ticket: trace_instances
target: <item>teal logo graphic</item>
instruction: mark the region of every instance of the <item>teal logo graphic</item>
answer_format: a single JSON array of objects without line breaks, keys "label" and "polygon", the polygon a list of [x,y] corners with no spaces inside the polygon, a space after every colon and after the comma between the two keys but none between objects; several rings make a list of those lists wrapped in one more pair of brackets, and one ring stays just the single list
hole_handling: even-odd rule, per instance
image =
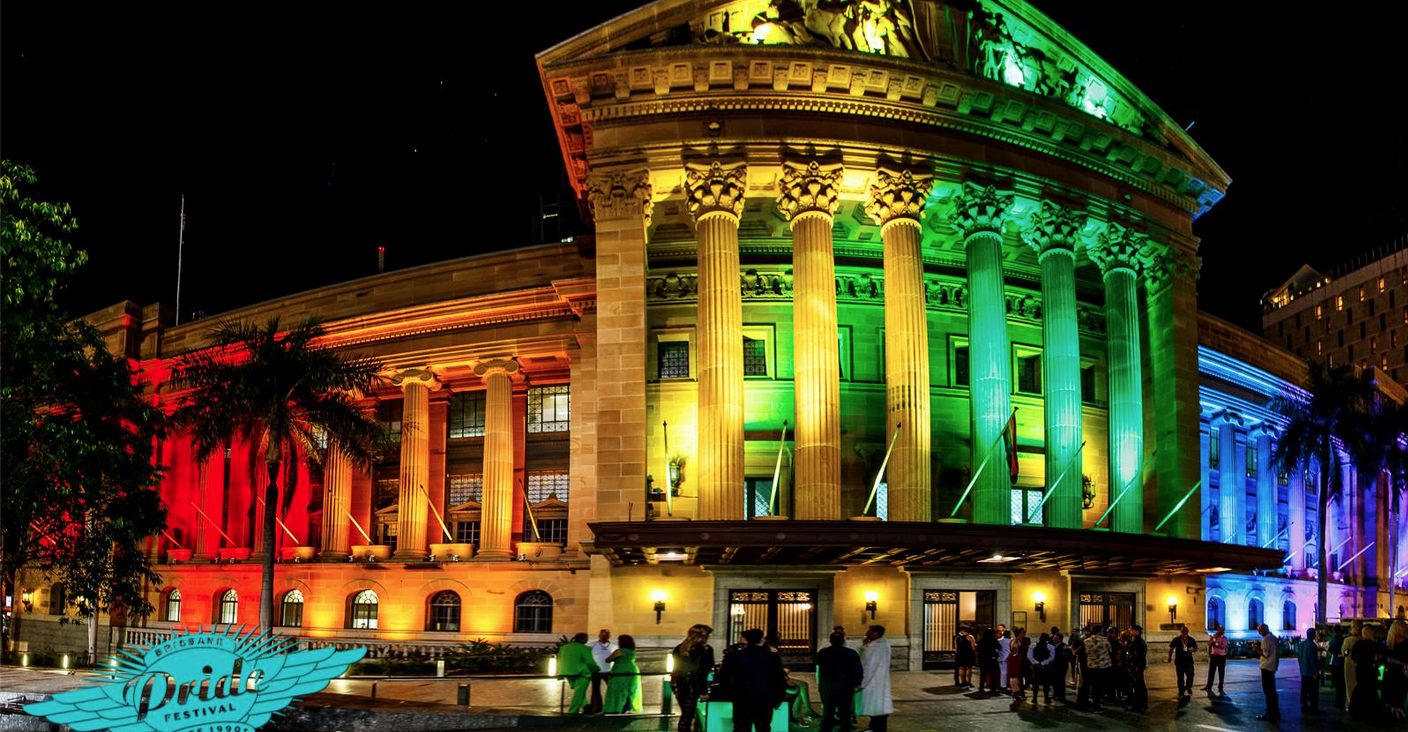
[{"label": "teal logo graphic", "polygon": [[110,677],[85,688],[56,694],[51,700],[27,706],[25,711],[78,731],[109,730],[113,732],[253,732],[300,696],[317,693],[367,653],[365,648],[340,651],[330,648],[294,652],[295,639],[231,626],[222,631],[184,633],[146,649],[140,656],[125,650],[113,658]]}]

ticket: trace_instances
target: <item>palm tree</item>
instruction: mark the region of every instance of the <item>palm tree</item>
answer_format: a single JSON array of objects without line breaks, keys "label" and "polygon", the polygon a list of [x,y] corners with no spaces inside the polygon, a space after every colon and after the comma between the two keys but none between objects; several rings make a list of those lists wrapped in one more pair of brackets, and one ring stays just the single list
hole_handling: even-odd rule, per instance
[{"label": "palm tree", "polygon": [[1373,476],[1375,482],[1381,476],[1387,476],[1389,493],[1388,520],[1384,523],[1389,535],[1379,542],[1390,554],[1389,607],[1391,616],[1395,603],[1395,585],[1399,569],[1397,565],[1398,550],[1396,545],[1397,501],[1399,489],[1404,485],[1408,467],[1408,452],[1400,440],[1408,430],[1408,409],[1375,389],[1365,411],[1356,415],[1353,420],[1347,444],[1361,475]]},{"label": "palm tree", "polygon": [[[298,461],[321,466],[329,448],[338,450],[355,464],[370,465],[384,441],[382,427],[355,404],[353,392],[365,392],[378,380],[382,365],[371,358],[348,357],[314,345],[325,330],[312,319],[281,333],[278,317],[261,324],[226,321],[213,328],[210,347],[186,355],[178,361],[173,380],[175,387],[187,389],[172,421],[191,435],[196,462],[202,462],[238,438],[254,450],[263,445],[268,481],[264,503],[260,629],[272,628],[274,618],[274,561],[280,471],[286,469],[285,512],[291,499]],[[257,469],[257,459],[251,458],[251,471]]]},{"label": "palm tree", "polygon": [[1273,452],[1272,460],[1278,471],[1288,474],[1297,471],[1308,476],[1312,463],[1318,463],[1320,469],[1317,490],[1317,623],[1325,623],[1327,615],[1327,572],[1326,526],[1332,475],[1338,474],[1339,461],[1337,443],[1342,443],[1356,425],[1355,415],[1365,411],[1372,389],[1368,381],[1359,377],[1347,366],[1330,367],[1318,360],[1311,359],[1306,362],[1308,373],[1307,394],[1284,395],[1273,400],[1272,409],[1287,418],[1288,424]]}]

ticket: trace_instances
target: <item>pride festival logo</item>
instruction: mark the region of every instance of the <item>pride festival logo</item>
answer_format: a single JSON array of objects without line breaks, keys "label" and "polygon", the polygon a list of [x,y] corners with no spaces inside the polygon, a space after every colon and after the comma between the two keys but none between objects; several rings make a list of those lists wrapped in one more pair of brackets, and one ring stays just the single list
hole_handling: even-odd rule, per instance
[{"label": "pride festival logo", "polygon": [[232,627],[185,633],[145,649],[140,655],[124,650],[112,659],[113,669],[109,676],[85,688],[57,694],[50,700],[26,706],[26,712],[80,732],[107,730],[114,732],[254,732],[275,714],[302,696],[318,693],[367,653],[365,648],[340,651],[330,648],[294,652],[296,640],[266,631],[262,633]]}]

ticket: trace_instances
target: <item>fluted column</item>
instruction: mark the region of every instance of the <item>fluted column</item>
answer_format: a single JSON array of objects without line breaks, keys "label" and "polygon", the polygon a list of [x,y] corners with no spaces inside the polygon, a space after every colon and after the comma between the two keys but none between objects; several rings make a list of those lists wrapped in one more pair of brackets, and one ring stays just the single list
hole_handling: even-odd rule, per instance
[{"label": "fluted column", "polygon": [[1042,274],[1043,310],[1043,376],[1046,491],[1055,493],[1045,504],[1045,525],[1058,528],[1082,528],[1082,467],[1078,457],[1082,442],[1082,419],[1081,368],[1074,272],[1074,252],[1085,217],[1049,201],[1042,201],[1040,208],[1032,216],[1024,235],[1025,240],[1036,250]]},{"label": "fluted column", "polygon": [[871,186],[866,212],[881,225],[885,280],[885,357],[887,396],[887,445],[894,438],[894,449],[887,469],[888,511],[890,521],[930,521],[932,517],[930,371],[922,247],[921,220],[933,182],[930,175],[915,176],[912,171],[878,169],[876,183]]},{"label": "fluted column", "polygon": [[323,505],[321,552],[322,558],[331,560],[344,559],[350,552],[349,519],[353,466],[334,441],[330,441],[324,476],[325,495]]},{"label": "fluted column", "polygon": [[1275,543],[1270,543],[1279,532],[1278,507],[1278,483],[1271,467],[1272,431],[1268,425],[1262,424],[1248,438],[1255,439],[1256,451],[1256,497],[1257,545],[1275,550]]},{"label": "fluted column", "polygon": [[514,555],[511,539],[512,529],[514,461],[511,375],[519,370],[519,364],[513,358],[480,362],[474,370],[487,384],[484,447],[483,494],[481,517],[480,545],[476,556],[487,559],[511,559]]},{"label": "fluted column", "polygon": [[1195,510],[1202,503],[1189,497],[1190,490],[1206,495],[1211,488],[1203,473],[1205,464],[1200,460],[1202,411],[1198,390],[1197,277],[1201,262],[1194,252],[1196,244],[1171,235],[1165,246],[1152,248],[1144,269],[1147,285],[1148,362],[1150,369],[1152,431],[1150,435],[1156,479],[1147,500],[1154,504],[1149,517],[1173,516],[1163,524],[1162,531],[1173,538],[1203,539],[1206,513]]},{"label": "fluted column", "polygon": [[200,502],[200,510],[204,512],[204,517],[198,511],[195,519],[197,528],[193,559],[198,560],[206,560],[215,558],[221,545],[223,526],[219,526],[223,513],[222,508],[225,490],[225,477],[226,463],[223,449],[218,449],[200,468],[199,478],[201,483]]},{"label": "fluted column", "polygon": [[842,171],[841,165],[822,165],[814,160],[807,165],[785,164],[776,205],[792,227],[794,259],[794,385],[795,391],[797,464],[794,503],[797,520],[835,520],[840,518],[840,372],[832,229]]},{"label": "fluted column", "polygon": [[1144,532],[1142,471],[1143,449],[1143,402],[1139,312],[1137,297],[1137,282],[1142,252],[1148,238],[1113,223],[1098,238],[1097,245],[1088,249],[1089,256],[1103,273],[1107,338],[1107,360],[1109,388],[1110,501],[1120,501],[1115,508],[1112,528],[1119,532],[1140,533]]},{"label": "fluted column", "polygon": [[716,161],[706,165],[687,165],[686,174],[689,211],[696,222],[698,246],[698,406],[699,507],[697,517],[701,520],[742,520],[744,515],[744,397],[742,312],[739,263],[738,230],[746,189],[746,166],[740,163],[724,164]]},{"label": "fluted column", "polygon": [[1288,515],[1287,529],[1289,540],[1290,565],[1294,576],[1303,575],[1306,565],[1305,551],[1306,513],[1306,502],[1305,481],[1307,477],[1304,470],[1296,470],[1289,476]]},{"label": "fluted column", "polygon": [[1236,428],[1242,424],[1240,416],[1231,412],[1223,412],[1214,416],[1214,423],[1218,425],[1220,443],[1219,447],[1220,539],[1222,543],[1236,544],[1245,542],[1244,500],[1245,496],[1244,483],[1239,472],[1239,464],[1236,453]]},{"label": "fluted column", "polygon": [[1006,317],[1005,290],[1002,265],[1003,227],[1014,197],[1000,193],[993,187],[982,187],[969,183],[956,198],[950,221],[963,239],[966,254],[969,297],[969,353],[971,434],[970,447],[971,468],[975,474],[987,461],[973,488],[974,522],[990,524],[1010,524],[1011,486],[1006,466],[1006,448],[998,440],[1010,417],[1011,366]]},{"label": "fluted column", "polygon": [[427,557],[428,490],[430,453],[429,424],[429,391],[439,386],[433,373],[426,369],[403,371],[392,378],[392,383],[403,388],[403,398],[398,505],[397,547],[393,557],[399,560],[418,561]]}]

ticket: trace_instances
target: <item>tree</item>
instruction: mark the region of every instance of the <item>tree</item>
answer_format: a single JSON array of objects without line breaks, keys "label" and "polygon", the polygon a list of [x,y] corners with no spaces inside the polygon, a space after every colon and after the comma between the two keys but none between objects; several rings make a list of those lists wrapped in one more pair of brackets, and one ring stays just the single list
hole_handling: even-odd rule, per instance
[{"label": "tree", "polygon": [[[345,356],[314,345],[325,329],[312,319],[281,333],[278,317],[263,323],[219,322],[212,331],[210,347],[184,355],[177,363],[172,385],[186,390],[173,417],[176,427],[190,433],[197,463],[238,440],[255,448],[263,446],[268,483],[263,501],[262,572],[259,625],[264,629],[272,628],[274,617],[274,566],[278,509],[287,510],[299,461],[314,466],[322,465],[328,449],[338,450],[354,464],[370,465],[385,441],[382,426],[358,408],[352,393],[367,391],[378,379],[383,366],[374,359]],[[285,473],[284,502],[280,501],[279,475]]]},{"label": "tree", "polygon": [[146,401],[128,361],[110,356],[98,331],[84,320],[71,318],[60,309],[55,298],[87,256],[63,240],[77,228],[69,206],[35,200],[31,195],[37,179],[30,167],[0,161],[0,227],[3,231],[3,309],[0,313],[0,337],[6,352],[0,363],[0,476],[4,488],[0,495],[0,575],[17,590],[21,569],[33,569],[64,583],[89,623],[89,654],[96,655],[96,615],[121,607],[128,616],[142,617],[154,609],[145,600],[144,585],[160,581],[140,543],[163,528],[166,512],[155,489],[162,471],[152,463],[153,446],[162,426],[161,412]]},{"label": "tree", "polygon": [[1408,483],[1408,453],[1402,440],[1408,429],[1408,408],[1390,399],[1383,393],[1374,388],[1367,402],[1365,410],[1352,415],[1346,443],[1361,476],[1371,476],[1376,483],[1381,476],[1387,478],[1388,502],[1388,520],[1384,522],[1387,536],[1378,538],[1379,545],[1390,554],[1389,607],[1391,617],[1395,607],[1398,549],[1397,545],[1399,493]]},{"label": "tree", "polygon": [[1324,362],[1312,359],[1306,361],[1308,372],[1307,393],[1277,397],[1271,408],[1287,418],[1288,424],[1271,457],[1277,470],[1288,474],[1297,471],[1309,476],[1312,464],[1318,464],[1316,548],[1317,552],[1317,623],[1325,623],[1327,615],[1327,566],[1326,527],[1332,477],[1339,474],[1339,445],[1345,444],[1356,424],[1357,416],[1366,409],[1372,392],[1369,382],[1355,375],[1349,366],[1328,367]]}]

